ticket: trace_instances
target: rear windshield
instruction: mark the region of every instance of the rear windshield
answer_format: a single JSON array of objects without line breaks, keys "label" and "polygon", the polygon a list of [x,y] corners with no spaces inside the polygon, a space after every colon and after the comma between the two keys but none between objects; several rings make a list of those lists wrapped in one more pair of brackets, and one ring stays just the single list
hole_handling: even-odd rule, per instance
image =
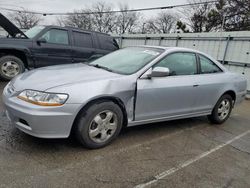
[{"label": "rear windshield", "polygon": [[99,65],[103,67],[105,67],[113,71],[114,72],[122,74],[132,74],[136,72],[161,54],[164,50],[160,49],[149,48],[139,47],[129,47],[131,48],[126,48],[113,52],[90,63],[90,64],[95,65]]}]

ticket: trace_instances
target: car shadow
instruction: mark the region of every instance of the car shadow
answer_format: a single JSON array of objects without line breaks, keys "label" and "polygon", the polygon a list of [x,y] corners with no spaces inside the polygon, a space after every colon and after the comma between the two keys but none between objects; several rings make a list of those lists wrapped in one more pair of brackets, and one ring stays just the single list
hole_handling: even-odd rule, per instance
[{"label": "car shadow", "polygon": [[[2,140],[5,139],[5,147],[6,147],[12,150],[25,151],[29,151],[33,149],[43,151],[54,151],[52,152],[61,151],[81,151],[86,150],[72,135],[68,138],[64,139],[49,139],[37,138],[26,134],[14,127],[11,127],[4,136]],[[107,147],[119,147],[119,144],[128,142],[126,143],[131,144],[130,139],[136,139],[139,143],[141,138],[143,143],[144,137],[149,138],[155,135],[164,135],[169,134],[173,132],[189,128],[195,127],[201,124],[208,123],[207,117],[199,117],[197,118],[193,118],[177,120],[163,122],[157,123],[145,124],[137,126],[123,128],[120,134],[116,140]],[[4,142],[0,142],[2,144]]]}]

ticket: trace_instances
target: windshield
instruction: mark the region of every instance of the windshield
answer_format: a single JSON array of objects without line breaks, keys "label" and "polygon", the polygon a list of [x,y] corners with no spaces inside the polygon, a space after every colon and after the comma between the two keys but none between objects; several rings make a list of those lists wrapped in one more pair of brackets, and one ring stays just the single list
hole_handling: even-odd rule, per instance
[{"label": "windshield", "polygon": [[25,32],[25,35],[29,38],[33,38],[45,28],[45,26],[37,26],[33,27]]},{"label": "windshield", "polygon": [[160,49],[149,48],[139,47],[129,47],[131,48],[126,48],[116,51],[98,59],[90,63],[90,65],[96,65],[107,68],[108,69],[114,72],[120,73],[123,74],[132,74],[138,71],[139,70],[151,61],[160,55],[164,50]]}]

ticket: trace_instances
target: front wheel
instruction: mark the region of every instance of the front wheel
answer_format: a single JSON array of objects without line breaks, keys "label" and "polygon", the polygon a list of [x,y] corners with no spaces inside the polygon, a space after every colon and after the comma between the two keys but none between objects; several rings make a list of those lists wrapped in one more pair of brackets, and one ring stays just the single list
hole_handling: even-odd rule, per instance
[{"label": "front wheel", "polygon": [[0,78],[4,80],[8,81],[15,77],[17,75],[25,71],[24,65],[21,59],[17,57],[11,55],[7,55],[0,58]]},{"label": "front wheel", "polygon": [[100,148],[106,146],[118,136],[122,127],[123,118],[123,114],[119,106],[112,102],[108,101],[99,102],[94,104],[87,109],[80,112],[78,121],[76,123],[76,127],[75,131],[76,136],[81,143],[86,147],[92,149]]},{"label": "front wheel", "polygon": [[217,124],[221,124],[225,122],[229,117],[231,113],[233,106],[233,101],[231,96],[227,94],[225,94],[219,99],[214,108],[211,115],[208,116],[209,120],[213,123]]}]

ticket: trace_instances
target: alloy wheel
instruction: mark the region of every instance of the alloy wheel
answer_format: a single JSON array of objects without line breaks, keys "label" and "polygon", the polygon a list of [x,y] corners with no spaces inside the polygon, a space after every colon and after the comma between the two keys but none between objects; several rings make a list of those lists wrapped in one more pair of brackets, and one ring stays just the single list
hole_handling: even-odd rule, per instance
[{"label": "alloy wheel", "polygon": [[108,110],[101,112],[94,117],[89,127],[89,138],[93,141],[97,143],[101,143],[105,142],[113,136],[117,128],[118,124],[118,122],[117,115],[113,112],[109,110]]},{"label": "alloy wheel", "polygon": [[230,113],[231,105],[229,100],[227,99],[223,99],[220,104],[218,108],[218,116],[220,120],[225,120],[223,119],[227,118],[228,114]]},{"label": "alloy wheel", "polygon": [[15,77],[18,73],[19,75],[20,67],[15,61],[8,61],[4,63],[3,63],[1,67],[2,72],[8,77],[11,78]]}]

